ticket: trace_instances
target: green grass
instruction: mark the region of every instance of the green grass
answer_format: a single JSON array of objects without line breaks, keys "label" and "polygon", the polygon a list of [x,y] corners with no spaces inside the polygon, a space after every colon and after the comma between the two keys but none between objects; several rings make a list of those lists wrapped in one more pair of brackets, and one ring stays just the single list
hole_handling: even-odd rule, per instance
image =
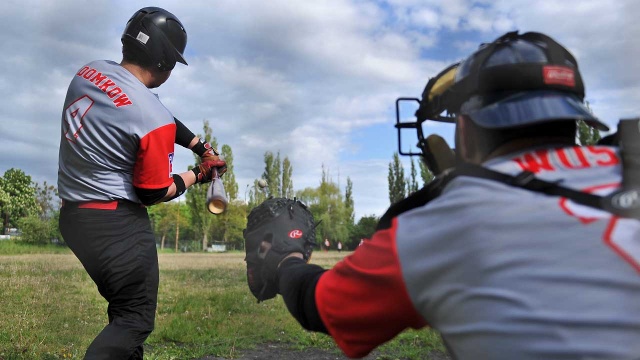
[{"label": "green grass", "polygon": [[[299,349],[313,347],[338,351],[331,338],[323,334],[307,332],[289,314],[280,298],[258,304],[248,290],[242,252],[220,254],[160,253],[160,288],[155,330],[145,344],[145,359],[192,359],[210,355],[228,358],[238,357],[238,351],[261,343],[280,342]],[[71,253],[55,253],[21,252],[16,246],[7,247],[12,255],[0,255],[0,301],[2,312],[0,319],[0,360],[47,359],[82,359],[85,349],[106,323],[106,303],[98,294],[94,284]],[[405,332],[379,349],[381,359],[426,359],[430,351],[444,351],[439,338],[434,332],[423,330]],[[345,254],[315,254],[313,261],[329,268]],[[7,249],[2,246],[0,254]]]},{"label": "green grass", "polygon": [[0,255],[7,255],[30,254],[69,254],[72,252],[65,246],[49,244],[51,245],[36,245],[28,244],[18,240],[0,240]]}]

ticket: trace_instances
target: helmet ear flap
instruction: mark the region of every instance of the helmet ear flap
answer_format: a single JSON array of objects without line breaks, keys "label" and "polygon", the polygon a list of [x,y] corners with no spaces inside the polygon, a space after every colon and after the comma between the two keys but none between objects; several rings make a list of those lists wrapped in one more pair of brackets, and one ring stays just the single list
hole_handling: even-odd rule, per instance
[{"label": "helmet ear flap", "polygon": [[[177,61],[174,48],[167,38],[163,36],[157,36],[155,41],[161,44],[155,44],[150,48],[155,52],[151,57],[155,60],[153,66],[162,71],[169,71],[173,69]],[[156,26],[152,24],[151,26]]]}]

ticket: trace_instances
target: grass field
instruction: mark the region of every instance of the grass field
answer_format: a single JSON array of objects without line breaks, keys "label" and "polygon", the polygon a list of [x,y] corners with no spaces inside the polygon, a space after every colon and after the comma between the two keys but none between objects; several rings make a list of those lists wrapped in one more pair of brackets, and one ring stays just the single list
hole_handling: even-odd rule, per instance
[{"label": "grass field", "polygon": [[[298,349],[313,347],[323,349],[337,349],[331,338],[325,335],[304,331],[288,312],[280,298],[258,304],[248,290],[242,253],[207,254],[203,253],[161,253],[159,257],[160,267],[160,288],[155,330],[145,344],[145,359],[195,359],[208,355],[233,359],[238,356],[238,352],[260,343],[280,342]],[[106,323],[106,304],[74,255],[64,248],[47,249],[0,244],[0,255],[0,264],[0,360],[29,359],[81,359],[87,346]],[[430,330],[406,332],[379,349],[380,359],[426,359],[431,351],[444,351],[438,336]],[[345,254],[316,252],[312,262],[328,268],[341,259]]]}]

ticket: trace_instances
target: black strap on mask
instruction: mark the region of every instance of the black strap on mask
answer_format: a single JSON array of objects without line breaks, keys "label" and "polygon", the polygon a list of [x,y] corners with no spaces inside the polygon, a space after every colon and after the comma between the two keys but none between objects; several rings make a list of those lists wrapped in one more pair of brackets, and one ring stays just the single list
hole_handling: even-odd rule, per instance
[{"label": "black strap on mask", "polygon": [[607,196],[600,196],[576,190],[561,186],[557,183],[542,180],[535,177],[534,173],[526,171],[514,176],[498,172],[478,165],[468,163],[458,164],[449,177],[449,181],[458,176],[470,176],[497,181],[512,186],[553,196],[565,197],[576,203],[609,212],[620,217],[640,219],[640,118],[621,120],[618,126],[618,134],[622,167],[622,183],[620,188]]}]

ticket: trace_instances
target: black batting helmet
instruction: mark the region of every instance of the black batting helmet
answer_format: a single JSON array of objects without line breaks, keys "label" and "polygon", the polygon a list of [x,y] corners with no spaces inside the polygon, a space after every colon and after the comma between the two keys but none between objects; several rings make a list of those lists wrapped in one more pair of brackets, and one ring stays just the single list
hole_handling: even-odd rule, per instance
[{"label": "black batting helmet", "polygon": [[131,17],[126,26],[121,38],[123,45],[125,49],[129,48],[135,51],[144,53],[150,60],[152,66],[162,71],[167,71],[172,70],[177,62],[188,65],[183,56],[187,41],[187,34],[182,24],[175,15],[159,7],[146,7],[139,10]]}]

